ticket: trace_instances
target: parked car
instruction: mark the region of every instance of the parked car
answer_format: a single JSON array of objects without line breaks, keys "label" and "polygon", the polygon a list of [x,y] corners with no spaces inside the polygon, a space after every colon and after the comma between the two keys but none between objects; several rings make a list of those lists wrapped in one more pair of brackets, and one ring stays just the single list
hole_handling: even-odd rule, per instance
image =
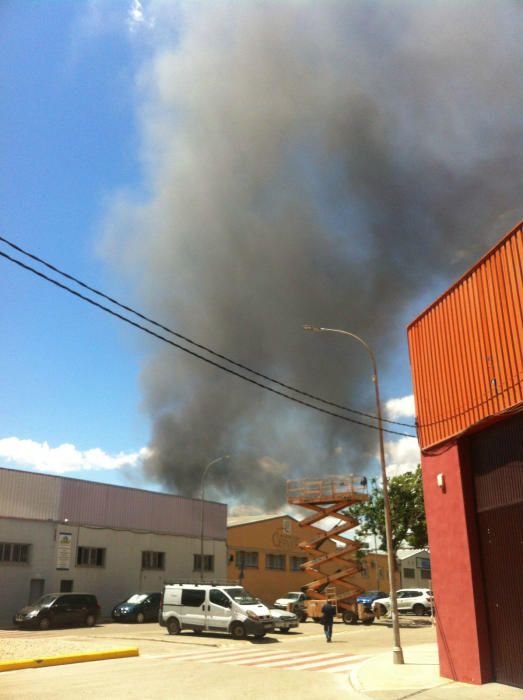
[{"label": "parked car", "polygon": [[[429,589],[412,588],[408,589],[399,589],[396,594],[398,610],[400,612],[411,612],[416,615],[430,614],[433,604],[433,592]],[[390,613],[391,603],[390,597],[376,599],[373,605],[374,610],[382,614]]]},{"label": "parked car", "polygon": [[115,606],[112,611],[112,619],[116,622],[133,622],[142,623],[146,621],[158,621],[158,617],[161,598],[161,592],[156,592],[152,593],[135,593],[125,600]]},{"label": "parked car", "polygon": [[357,604],[363,604],[366,609],[371,610],[373,604],[377,599],[387,597],[387,593],[382,591],[371,590],[373,591],[367,591],[361,594],[357,598]]},{"label": "parked car", "polygon": [[80,626],[85,625],[90,627],[96,625],[101,613],[100,606],[95,595],[82,593],[51,593],[43,596],[33,603],[21,609],[14,615],[13,622],[18,627],[32,627],[45,630],[53,626]]},{"label": "parked car", "polygon": [[291,612],[271,607],[269,608],[269,612],[274,621],[274,629],[286,633],[291,629],[299,627],[299,620],[297,615]]},{"label": "parked car", "polygon": [[306,593],[299,591],[295,591],[293,592],[289,592],[275,601],[274,606],[276,608],[283,609],[287,610],[289,605],[293,605],[297,603],[303,603],[306,599]]},{"label": "parked car", "polygon": [[301,591],[292,591],[287,593],[282,597],[277,599],[272,608],[294,612],[298,617],[300,622],[305,622],[308,616],[305,607],[305,602],[307,598],[306,594]]}]

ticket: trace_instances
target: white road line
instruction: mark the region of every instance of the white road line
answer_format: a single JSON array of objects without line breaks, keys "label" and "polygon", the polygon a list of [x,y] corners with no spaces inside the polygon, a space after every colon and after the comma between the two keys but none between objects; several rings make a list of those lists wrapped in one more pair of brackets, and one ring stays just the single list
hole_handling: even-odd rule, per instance
[{"label": "white road line", "polygon": [[256,667],[278,667],[291,663],[295,666],[299,666],[300,668],[304,668],[308,665],[316,663],[324,663],[328,661],[331,661],[335,658],[340,658],[335,655],[326,655],[315,653],[311,653],[299,658],[297,657],[291,657],[273,662],[269,661],[263,661]]}]

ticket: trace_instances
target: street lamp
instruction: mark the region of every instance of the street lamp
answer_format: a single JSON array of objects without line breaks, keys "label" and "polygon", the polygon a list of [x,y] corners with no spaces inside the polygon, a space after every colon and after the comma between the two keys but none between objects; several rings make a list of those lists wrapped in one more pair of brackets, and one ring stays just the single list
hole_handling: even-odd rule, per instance
[{"label": "street lamp", "polygon": [[213,460],[205,466],[202,476],[201,485],[201,522],[200,545],[200,580],[203,581],[204,577],[204,495],[205,479],[208,471],[212,465],[229,458],[229,455],[224,455]]},{"label": "street lamp", "polygon": [[316,332],[332,332],[352,337],[365,347],[371,359],[373,374],[373,382],[375,387],[376,413],[378,424],[381,470],[383,485],[385,520],[385,525],[391,606],[393,634],[394,639],[393,654],[393,664],[404,664],[403,654],[401,646],[397,602],[394,580],[394,557],[392,537],[392,529],[390,503],[386,470],[384,444],[377,365],[374,353],[367,343],[359,336],[348,331],[309,325],[303,325],[304,330]]}]

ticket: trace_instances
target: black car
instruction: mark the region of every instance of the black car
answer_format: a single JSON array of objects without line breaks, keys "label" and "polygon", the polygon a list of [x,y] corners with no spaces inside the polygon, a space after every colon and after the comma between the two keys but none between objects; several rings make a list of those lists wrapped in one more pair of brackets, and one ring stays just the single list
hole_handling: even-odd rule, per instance
[{"label": "black car", "polygon": [[100,616],[101,611],[100,606],[95,595],[82,593],[51,593],[43,596],[33,603],[23,608],[16,613],[12,622],[18,627],[32,627],[45,630],[52,626],[80,626],[85,625],[90,627],[96,624]]},{"label": "black car", "polygon": [[156,592],[152,593],[134,593],[126,600],[115,606],[112,611],[112,619],[117,622],[135,622],[142,623],[146,621],[158,621],[158,617],[161,598],[161,593]]}]

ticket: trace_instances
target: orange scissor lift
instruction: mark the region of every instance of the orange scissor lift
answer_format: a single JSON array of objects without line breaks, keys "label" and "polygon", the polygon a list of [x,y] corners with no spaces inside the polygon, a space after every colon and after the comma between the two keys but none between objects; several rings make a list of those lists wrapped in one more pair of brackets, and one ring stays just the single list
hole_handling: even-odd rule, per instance
[{"label": "orange scissor lift", "polygon": [[[366,624],[373,623],[374,615],[355,603],[356,596],[364,590],[353,583],[350,578],[360,571],[360,566],[352,557],[359,548],[359,544],[342,534],[358,525],[358,520],[341,511],[354,504],[368,499],[367,480],[363,477],[350,475],[345,477],[341,476],[329,476],[318,479],[295,480],[287,482],[287,499],[288,503],[312,510],[315,512],[298,523],[300,527],[312,526],[326,518],[337,518],[336,526],[327,531],[317,528],[318,536],[310,540],[299,543],[299,547],[306,551],[310,560],[301,566],[306,573],[317,578],[308,584],[306,592],[308,597],[305,606],[308,615],[317,621],[321,616],[321,608],[328,597],[330,601],[335,597],[337,611],[346,624],[355,624],[360,620]],[[326,554],[320,548],[328,539],[343,545]]]}]

